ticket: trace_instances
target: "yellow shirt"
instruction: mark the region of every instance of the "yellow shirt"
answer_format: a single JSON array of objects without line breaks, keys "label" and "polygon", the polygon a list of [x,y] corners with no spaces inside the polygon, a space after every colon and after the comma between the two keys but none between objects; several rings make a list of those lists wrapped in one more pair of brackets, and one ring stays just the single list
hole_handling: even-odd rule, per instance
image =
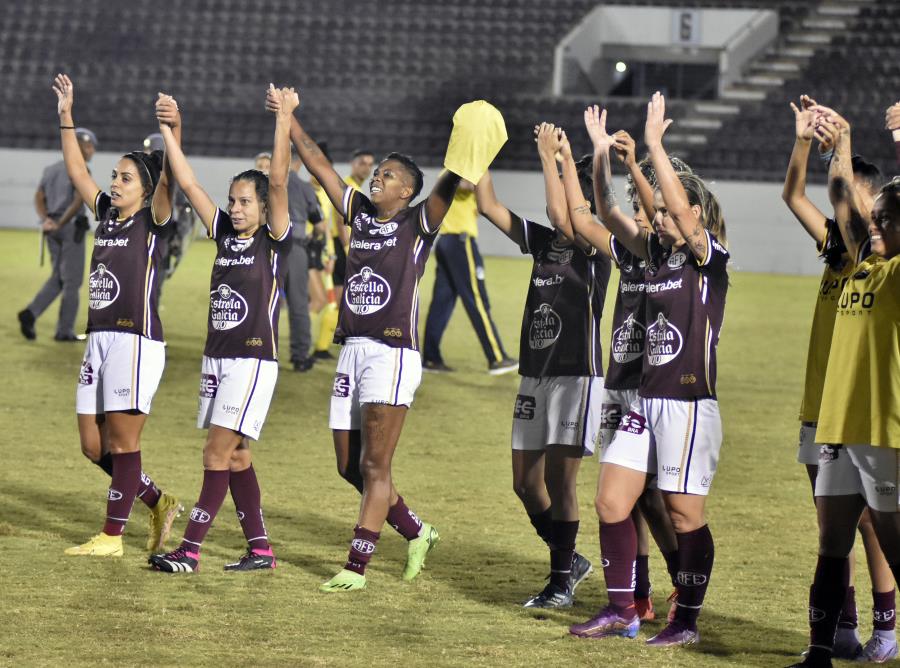
[{"label": "yellow shirt", "polygon": [[[326,224],[326,229],[330,231],[326,236],[326,253],[330,256],[334,254],[333,237],[337,235],[336,227],[338,223],[337,220],[337,213],[325,191],[320,185],[314,186],[313,187],[317,197],[320,208],[322,212],[323,220]],[[308,225],[307,232],[308,237],[311,233],[311,225]]]},{"label": "yellow shirt", "polygon": [[474,191],[457,189],[454,199],[442,222],[441,231],[448,234],[466,234],[472,237],[477,237],[478,232],[477,221],[478,216],[476,200]]},{"label": "yellow shirt", "polygon": [[884,447],[900,448],[900,255],[888,260],[872,255],[858,265],[842,291],[836,314],[834,331],[825,380],[816,438],[816,442],[853,445],[867,444]]},{"label": "yellow shirt", "polygon": [[809,341],[804,390],[800,411],[800,420],[804,422],[818,422],[822,391],[830,352],[838,302],[845,282],[854,273],[854,264],[848,261],[841,270],[837,271],[826,265],[823,273],[815,307]]}]

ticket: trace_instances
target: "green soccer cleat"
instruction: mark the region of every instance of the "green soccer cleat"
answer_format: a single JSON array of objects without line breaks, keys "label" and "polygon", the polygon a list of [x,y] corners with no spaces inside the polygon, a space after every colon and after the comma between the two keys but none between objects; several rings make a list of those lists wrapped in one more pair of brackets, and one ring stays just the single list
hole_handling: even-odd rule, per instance
[{"label": "green soccer cleat", "polygon": [[414,579],[424,568],[426,557],[429,553],[440,540],[438,532],[433,526],[426,522],[422,522],[422,528],[420,534],[417,538],[413,539],[408,542],[408,550],[407,561],[402,576],[403,580],[410,581]]},{"label": "green soccer cleat", "polygon": [[149,509],[149,515],[148,538],[146,547],[149,552],[155,554],[164,551],[165,543],[170,534],[174,520],[183,512],[184,508],[175,497],[163,492],[155,506]]},{"label": "green soccer cleat", "polygon": [[319,586],[319,590],[326,593],[331,593],[346,592],[366,588],[366,580],[365,576],[346,569],[343,569],[332,578]]},{"label": "green soccer cleat", "polygon": [[111,536],[104,533],[100,533],[83,544],[66,549],[65,554],[72,556],[98,556],[121,557],[123,554],[122,536]]}]

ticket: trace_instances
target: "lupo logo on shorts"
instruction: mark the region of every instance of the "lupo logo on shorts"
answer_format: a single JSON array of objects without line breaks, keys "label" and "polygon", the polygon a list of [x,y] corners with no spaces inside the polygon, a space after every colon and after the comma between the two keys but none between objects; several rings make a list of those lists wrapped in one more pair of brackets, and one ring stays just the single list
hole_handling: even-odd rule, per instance
[{"label": "lupo logo on shorts", "polygon": [[213,398],[216,396],[218,384],[218,379],[216,375],[203,373],[201,374],[200,389],[200,397],[205,398]]},{"label": "lupo logo on shorts", "polygon": [[534,396],[523,395],[519,394],[516,399],[514,411],[514,419],[532,420],[534,417],[536,406],[536,400]]},{"label": "lupo logo on shorts", "polygon": [[345,302],[353,313],[359,315],[368,315],[379,311],[389,303],[391,296],[391,288],[386,279],[375,273],[370,267],[364,266],[360,272],[347,279],[344,292]]},{"label": "lupo logo on shorts", "polygon": [[623,416],[619,422],[618,430],[635,435],[642,435],[646,429],[646,418],[638,413],[630,411]]},{"label": "lupo logo on shorts", "polygon": [[340,373],[336,373],[333,385],[333,396],[339,398],[348,398],[350,391],[350,382],[348,374]]},{"label": "lupo logo on shorts", "polygon": [[99,263],[96,268],[89,276],[89,308],[96,310],[102,309],[111,305],[118,297],[120,290],[119,282],[115,275],[107,268],[105,264]]}]

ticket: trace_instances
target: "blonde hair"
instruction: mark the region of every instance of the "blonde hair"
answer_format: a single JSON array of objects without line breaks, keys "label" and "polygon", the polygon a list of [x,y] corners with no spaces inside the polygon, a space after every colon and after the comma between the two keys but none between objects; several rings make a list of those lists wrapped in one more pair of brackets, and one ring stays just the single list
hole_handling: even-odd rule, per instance
[{"label": "blonde hair", "polygon": [[699,206],[701,210],[701,223],[711,234],[715,236],[722,245],[727,247],[727,239],[725,222],[719,202],[700,177],[694,173],[678,172],[677,175],[688,196],[689,204]]}]

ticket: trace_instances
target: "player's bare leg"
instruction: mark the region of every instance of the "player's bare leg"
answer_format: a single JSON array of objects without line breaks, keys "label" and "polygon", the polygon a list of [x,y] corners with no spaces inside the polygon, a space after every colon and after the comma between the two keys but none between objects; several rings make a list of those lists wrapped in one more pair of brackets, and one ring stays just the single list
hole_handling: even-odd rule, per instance
[{"label": "player's bare leg", "polygon": [[513,485],[513,490],[522,503],[530,520],[538,535],[549,547],[551,542],[551,534],[552,514],[550,497],[547,491],[544,475],[545,460],[543,451],[517,450],[512,450],[511,454]]}]

